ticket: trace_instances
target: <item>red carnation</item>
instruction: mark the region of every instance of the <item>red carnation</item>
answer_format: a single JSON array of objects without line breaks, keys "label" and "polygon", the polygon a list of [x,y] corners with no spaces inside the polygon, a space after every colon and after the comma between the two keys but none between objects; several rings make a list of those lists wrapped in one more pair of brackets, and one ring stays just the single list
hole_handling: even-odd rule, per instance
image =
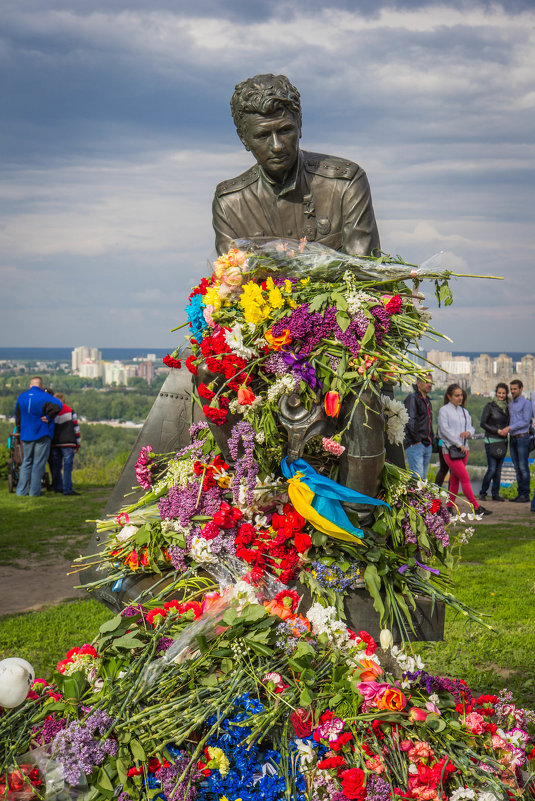
[{"label": "red carnation", "polygon": [[396,314],[400,311],[402,304],[402,300],[400,295],[395,295],[388,301],[385,307],[386,312],[390,315]]},{"label": "red carnation", "polygon": [[197,390],[200,397],[210,401],[215,397],[215,392],[210,389],[203,381],[198,386]]},{"label": "red carnation", "polygon": [[194,375],[198,375],[198,369],[196,363],[196,357],[192,355],[188,357],[187,358],[185,364],[190,373]]},{"label": "red carnation", "polygon": [[334,756],[332,757],[328,757],[318,762],[317,767],[321,770],[325,770],[336,769],[345,766],[346,764],[344,757],[340,756]]},{"label": "red carnation", "polygon": [[299,553],[304,553],[312,546],[312,541],[309,535],[301,531],[296,533],[295,538],[295,547]]},{"label": "red carnation", "polygon": [[430,510],[431,514],[435,514],[440,510],[441,506],[441,501],[438,499],[434,499],[432,502]]},{"label": "red carnation", "polygon": [[361,640],[365,642],[367,646],[366,651],[367,656],[373,655],[377,649],[377,645],[374,639],[370,634],[365,631],[359,631],[358,634]]},{"label": "red carnation", "polygon": [[204,404],[203,408],[203,412],[209,420],[217,425],[222,425],[226,422],[227,416],[227,411],[223,409],[217,409]]},{"label": "red carnation", "polygon": [[181,368],[181,361],[171,356],[168,352],[167,354],[162,360],[164,365],[168,366],[168,367],[177,369]]}]

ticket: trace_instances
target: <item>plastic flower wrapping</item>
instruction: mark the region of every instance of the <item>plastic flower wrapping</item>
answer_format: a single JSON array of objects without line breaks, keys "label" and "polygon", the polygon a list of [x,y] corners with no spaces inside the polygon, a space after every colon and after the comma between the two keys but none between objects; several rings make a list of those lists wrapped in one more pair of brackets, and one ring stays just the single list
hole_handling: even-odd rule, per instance
[{"label": "plastic flower wrapping", "polygon": [[[406,411],[387,390],[390,383],[414,377],[426,370],[409,356],[422,334],[436,336],[415,292],[404,281],[432,277],[445,301],[450,274],[426,273],[393,259],[355,259],[304,244],[269,243],[260,248],[245,243],[215,261],[213,274],[193,290],[187,308],[190,352],[185,362],[194,379],[190,441],[176,453],[161,455],[143,446],[135,470],[142,497],[98,525],[107,538],[99,553],[81,560],[80,573],[89,564],[102,576],[87,587],[108,584],[119,593],[125,578],[151,576],[152,586],[102,625],[95,641],[72,648],[60,662],[50,683],[37,679],[23,704],[0,712],[0,799],[99,799],[184,801],[385,800],[391,798],[488,801],[530,796],[534,713],[517,707],[510,694],[474,695],[464,681],[431,675],[403,642],[415,634],[411,612],[422,598],[479,619],[451,593],[450,566],[467,533],[458,533],[439,489],[386,462],[379,478],[379,489],[372,497],[340,482],[352,417],[364,408],[363,426],[376,414],[390,443],[402,442]],[[347,603],[358,594],[370,596],[382,627],[380,644],[349,615]],[[285,404],[311,415],[311,430],[291,459],[293,430],[284,424]],[[177,349],[165,362],[176,370],[183,358]]]}]

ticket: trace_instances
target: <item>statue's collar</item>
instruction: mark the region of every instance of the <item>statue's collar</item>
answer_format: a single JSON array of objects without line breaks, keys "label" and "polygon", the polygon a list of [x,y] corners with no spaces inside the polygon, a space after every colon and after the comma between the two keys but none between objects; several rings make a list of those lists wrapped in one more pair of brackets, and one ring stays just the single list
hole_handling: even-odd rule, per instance
[{"label": "statue's collar", "polygon": [[287,176],[283,184],[279,183],[270,177],[259,163],[258,164],[259,175],[262,181],[269,185],[273,192],[278,195],[282,196],[292,191],[296,188],[298,177],[300,173],[302,165],[302,155],[300,149],[297,158],[293,168]]}]

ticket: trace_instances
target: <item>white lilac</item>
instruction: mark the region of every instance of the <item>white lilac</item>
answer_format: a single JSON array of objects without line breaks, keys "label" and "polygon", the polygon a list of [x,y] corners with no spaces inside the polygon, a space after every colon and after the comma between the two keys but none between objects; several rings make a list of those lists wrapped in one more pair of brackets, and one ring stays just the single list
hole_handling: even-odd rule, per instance
[{"label": "white lilac", "polygon": [[279,397],[285,394],[289,394],[295,389],[297,381],[295,377],[290,374],[286,374],[275,381],[269,388],[267,392],[267,397],[268,401],[273,402],[277,401]]},{"label": "white lilac", "polygon": [[336,608],[332,606],[324,607],[318,603],[314,603],[307,613],[307,617],[311,624],[314,633],[317,637],[322,634],[326,634],[336,647],[341,648],[347,647],[350,642],[349,633],[346,625],[337,616],[337,612]]}]

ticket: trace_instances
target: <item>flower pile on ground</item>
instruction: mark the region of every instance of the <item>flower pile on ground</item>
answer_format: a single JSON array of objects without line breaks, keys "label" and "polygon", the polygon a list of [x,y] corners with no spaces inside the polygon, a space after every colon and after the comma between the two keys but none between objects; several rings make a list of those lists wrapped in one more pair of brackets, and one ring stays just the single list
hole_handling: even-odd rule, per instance
[{"label": "flower pile on ground", "polygon": [[[7,799],[77,797],[91,801],[118,798],[122,801],[146,799],[216,801],[285,801],[408,799],[496,801],[530,796],[535,713],[515,707],[511,694],[474,696],[466,683],[428,674],[420,661],[399,648],[381,649],[366,632],[352,632],[333,608],[314,603],[306,612],[296,591],[258,589],[249,575],[220,592],[213,586],[199,590],[193,579],[184,581],[177,599],[132,605],[101,626],[98,638],[61,660],[51,686],[38,680],[23,705],[0,714],[2,797]],[[387,656],[395,671],[384,668]],[[82,660],[92,659],[91,671]]]}]

